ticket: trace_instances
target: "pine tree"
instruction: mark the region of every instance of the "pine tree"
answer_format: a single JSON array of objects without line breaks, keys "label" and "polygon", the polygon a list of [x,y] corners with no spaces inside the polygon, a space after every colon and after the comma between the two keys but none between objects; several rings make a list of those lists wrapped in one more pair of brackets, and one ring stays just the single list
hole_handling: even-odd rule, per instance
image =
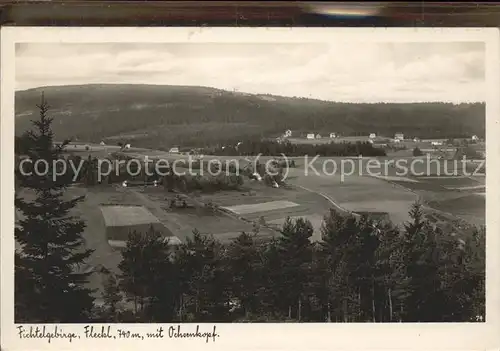
[{"label": "pine tree", "polygon": [[117,280],[113,274],[109,274],[105,282],[104,287],[104,293],[103,298],[107,316],[108,322],[118,322],[118,311],[119,307],[118,305],[122,300],[121,291]]},{"label": "pine tree", "polygon": [[180,246],[176,256],[176,263],[179,268],[179,278],[181,282],[182,300],[180,313],[182,321],[217,322],[222,322],[227,321],[229,313],[229,298],[230,286],[229,282],[231,278],[227,269],[227,258],[224,246],[212,237],[203,235],[199,231],[195,230],[192,238],[188,238],[186,243]]},{"label": "pine tree", "polygon": [[402,236],[399,229],[391,223],[386,223],[380,227],[380,235],[379,233],[380,244],[376,253],[377,257],[377,266],[379,273],[379,279],[384,291],[384,295],[383,299],[385,307],[385,312],[382,318],[382,322],[398,322],[402,321],[401,311],[404,311],[405,302],[409,295],[409,278],[407,277],[406,264],[404,253]]},{"label": "pine tree", "polygon": [[240,301],[245,316],[256,312],[258,305],[258,291],[260,286],[262,286],[261,273],[261,259],[258,247],[252,236],[244,232],[231,243],[229,250],[229,263],[230,273],[233,278],[232,287],[233,295]]},{"label": "pine tree", "polygon": [[486,250],[485,246],[486,242],[486,231],[484,226],[475,230],[474,231],[472,236],[465,244],[465,257],[464,264],[466,268],[467,276],[470,282],[469,287],[470,285],[472,291],[470,297],[470,315],[469,320],[478,321],[485,321],[486,317],[485,298],[486,300],[485,289],[486,282],[485,277],[486,264],[485,260]]},{"label": "pine tree", "polygon": [[302,316],[302,307],[308,297],[307,295],[308,287],[309,274],[312,261],[312,248],[310,240],[313,233],[313,228],[311,223],[307,219],[299,218],[294,221],[287,217],[281,231],[281,235],[278,241],[278,247],[282,262],[282,284],[286,287],[287,292],[282,298],[288,309],[288,314],[289,318],[295,318],[300,321]]},{"label": "pine tree", "polygon": [[118,267],[121,271],[120,280],[120,285],[125,293],[129,301],[132,301],[134,305],[134,312],[137,318],[146,322],[151,322],[154,318],[154,308],[159,302],[160,297],[158,293],[172,272],[170,258],[170,248],[167,241],[151,226],[146,233],[131,232],[129,236],[125,250],[122,253],[122,260]]},{"label": "pine tree", "polygon": [[333,321],[342,322],[349,322],[354,320],[357,308],[358,294],[351,273],[356,264],[352,258],[359,229],[356,219],[352,216],[348,216],[342,215],[332,208],[329,213],[324,219],[322,227],[322,238],[321,249],[324,256],[328,278],[325,282],[328,293],[327,306],[328,319]]},{"label": "pine tree", "polygon": [[288,314],[288,308],[287,304],[282,297],[287,294],[288,290],[284,283],[282,273],[284,265],[283,258],[280,253],[278,240],[274,237],[266,246],[263,252],[263,262],[262,275],[263,285],[260,290],[260,307],[259,309],[261,314],[279,315],[283,316]]},{"label": "pine tree", "polygon": [[440,279],[438,271],[440,253],[437,245],[437,240],[440,235],[437,228],[433,228],[425,218],[421,204],[415,203],[412,207],[409,213],[411,221],[405,225],[403,233],[403,250],[407,275],[409,282],[408,288],[411,293],[406,300],[405,306],[406,310],[402,313],[402,317],[405,321],[420,322],[426,322],[433,321],[436,316],[440,316],[439,308],[431,307],[435,305],[436,298],[440,284]]},{"label": "pine tree", "polygon": [[[33,121],[34,128],[25,135],[23,150],[34,163],[40,160],[48,164],[48,172],[44,173],[35,172],[30,175],[24,175],[16,168],[16,177],[19,185],[24,193],[22,197],[16,192],[15,207],[23,216],[15,230],[15,238],[21,249],[16,258],[16,289],[25,291],[15,297],[16,322],[83,322],[88,320],[93,304],[93,298],[90,290],[85,287],[89,273],[78,272],[78,267],[87,261],[93,250],[86,249],[82,235],[85,225],[83,221],[71,216],[70,211],[84,198],[64,199],[65,190],[71,181],[71,174],[57,175],[53,166],[55,161],[61,159],[66,142],[55,147],[51,128],[52,118],[47,116],[49,107],[42,94],[41,104],[36,106],[40,109],[40,119]],[[27,201],[26,196],[34,196],[34,201]]]}]

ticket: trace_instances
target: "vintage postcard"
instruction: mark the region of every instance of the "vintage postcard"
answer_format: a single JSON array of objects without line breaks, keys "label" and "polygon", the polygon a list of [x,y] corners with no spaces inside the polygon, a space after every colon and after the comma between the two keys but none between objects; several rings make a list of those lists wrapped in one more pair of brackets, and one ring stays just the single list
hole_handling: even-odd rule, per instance
[{"label": "vintage postcard", "polygon": [[3,28],[1,34],[1,311],[1,345],[4,350],[186,348],[273,350],[308,349],[488,350],[499,349],[499,253],[500,71],[500,37],[497,29],[196,28],[25,28]]}]

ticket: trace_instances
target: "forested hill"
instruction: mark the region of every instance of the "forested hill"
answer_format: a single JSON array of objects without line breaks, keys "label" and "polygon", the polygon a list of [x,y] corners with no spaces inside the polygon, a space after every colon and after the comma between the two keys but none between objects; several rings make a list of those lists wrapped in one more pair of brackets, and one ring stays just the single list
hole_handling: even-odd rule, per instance
[{"label": "forested hill", "polygon": [[485,124],[485,105],[481,103],[455,105],[447,103],[420,103],[398,104],[391,103],[363,104],[330,102],[311,99],[237,93],[204,87],[143,85],[80,85],[81,86],[46,87],[16,92],[16,134],[21,133],[30,126],[29,122],[37,112],[36,106],[39,102],[42,90],[51,107],[50,114],[54,119],[53,128],[57,138],[76,138],[91,141],[109,140],[128,139],[138,146],[159,147],[175,144],[199,146],[203,144],[237,139],[243,137],[274,135],[288,129],[299,132],[313,132],[322,133],[337,132],[347,135],[366,135],[371,132],[389,136],[397,132],[425,138],[438,137],[456,137],[475,134],[484,136]]}]

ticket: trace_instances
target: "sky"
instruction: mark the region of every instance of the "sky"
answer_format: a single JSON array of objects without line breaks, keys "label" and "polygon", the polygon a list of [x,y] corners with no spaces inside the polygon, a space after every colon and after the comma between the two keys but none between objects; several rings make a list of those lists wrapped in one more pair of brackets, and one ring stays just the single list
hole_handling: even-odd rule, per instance
[{"label": "sky", "polygon": [[379,43],[339,42],[335,43],[238,44],[234,43],[102,44],[25,43],[16,45],[16,91],[45,86],[102,83],[152,84],[205,86],[250,93],[305,97],[335,101],[358,102],[403,102],[424,101],[467,102],[484,101],[486,93],[485,72],[485,43],[465,42],[433,43]]}]

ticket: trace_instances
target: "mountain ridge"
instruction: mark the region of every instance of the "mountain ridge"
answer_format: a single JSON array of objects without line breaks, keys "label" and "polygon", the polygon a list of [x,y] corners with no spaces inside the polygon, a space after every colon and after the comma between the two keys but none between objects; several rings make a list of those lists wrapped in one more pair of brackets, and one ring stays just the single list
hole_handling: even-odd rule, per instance
[{"label": "mountain ridge", "polygon": [[222,142],[226,139],[240,139],[244,137],[260,137],[281,133],[286,129],[305,132],[313,131],[320,133],[335,132],[347,135],[367,135],[372,132],[382,135],[390,136],[397,132],[420,137],[456,137],[460,135],[484,135],[485,121],[485,104],[480,102],[456,104],[443,102],[391,103],[355,103],[328,101],[308,98],[234,92],[210,87],[143,84],[87,84],[83,85],[51,86],[15,91],[16,135],[29,128],[42,92],[52,108],[49,112],[54,119],[54,132],[58,138],[76,138],[89,141],[118,140],[121,135],[141,134],[133,140],[137,146],[152,147],[167,147],[173,144],[186,144],[197,146]]}]

